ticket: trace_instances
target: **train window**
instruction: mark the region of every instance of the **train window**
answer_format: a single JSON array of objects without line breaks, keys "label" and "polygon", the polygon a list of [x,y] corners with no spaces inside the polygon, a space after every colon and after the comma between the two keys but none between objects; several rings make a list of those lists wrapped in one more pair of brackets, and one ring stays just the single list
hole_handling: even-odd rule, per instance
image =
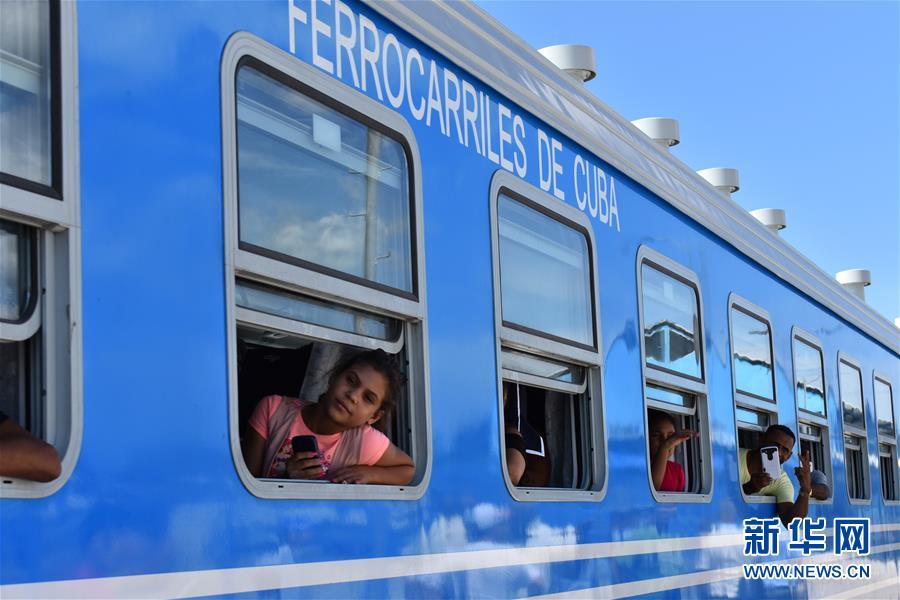
[{"label": "train window", "polygon": [[[730,335],[733,391],[738,449],[752,449],[756,447],[760,436],[769,426],[778,423],[773,370],[773,346],[770,319],[767,312],[735,294],[730,294],[729,303]],[[745,500],[765,502],[769,501],[765,496],[745,496]]]},{"label": "train window", "polygon": [[[231,446],[238,472],[248,489],[258,497],[412,499],[423,495],[430,470],[430,443],[423,257],[422,252],[420,169],[413,132],[402,117],[314,69],[289,58],[247,33],[231,38],[222,65],[224,160],[230,175],[225,181],[228,312],[229,328]],[[278,398],[277,404],[319,401],[333,380],[334,369],[351,355],[367,350],[382,350],[406,376],[393,398],[397,402],[392,416],[372,424],[414,460],[415,473],[409,485],[341,485],[288,478],[275,455],[270,468],[246,465],[241,454],[250,423],[258,433],[255,410],[263,398]]]},{"label": "train window", "polygon": [[732,362],[736,391],[741,394],[772,402],[775,401],[772,361],[772,338],[768,318],[761,318],[759,308],[755,314],[745,307],[746,303],[739,304],[733,300],[731,310]]},{"label": "train window", "polygon": [[[834,481],[829,439],[830,426],[828,420],[823,361],[820,341],[814,336],[795,326],[792,332],[792,345],[796,408],[800,451],[809,453],[812,468],[823,472],[830,482]],[[810,498],[813,503],[821,501]]]},{"label": "train window", "polygon": [[60,488],[72,472],[81,441],[81,324],[78,153],[75,122],[75,65],[77,61],[73,4],[53,1],[4,1],[0,14],[0,184],[0,409],[30,432],[54,446],[62,458],[61,476],[52,482],[40,483],[9,478],[0,478],[0,497],[45,497]]},{"label": "train window", "polygon": [[[664,256],[646,247],[641,247],[638,253],[637,272],[640,301],[640,325],[642,333],[642,351],[646,429],[649,439],[651,410],[662,413],[675,424],[676,429],[690,429],[699,433],[699,437],[690,438],[677,446],[672,459],[684,470],[685,490],[656,489],[649,467],[650,488],[657,501],[710,501],[712,485],[711,450],[708,414],[708,396],[705,376],[699,283],[694,273]],[[653,462],[648,443],[647,448],[648,466]],[[748,411],[745,417],[751,421],[759,419]]]},{"label": "train window", "polygon": [[503,171],[498,171],[492,180],[491,207],[497,349],[500,384],[501,457],[518,449],[525,461],[523,473],[510,472],[504,459],[504,476],[511,494],[518,500],[562,500],[599,499],[605,487],[605,446],[602,415],[599,334],[596,301],[595,247],[590,223],[582,212],[564,204]]},{"label": "train window", "polygon": [[57,129],[59,116],[58,51],[54,37],[51,32],[59,18],[59,3],[46,1],[38,2],[15,0],[3,3],[3,12],[0,21],[0,49],[4,54],[3,67],[0,73],[0,128],[3,132],[0,142],[0,170],[3,174],[5,183],[17,184],[58,197],[60,148]]},{"label": "train window", "polygon": [[873,377],[879,458],[883,499],[887,502],[895,502],[900,501],[900,476],[898,476],[898,465],[895,418],[894,416],[892,387],[889,381],[885,376],[875,373]]},{"label": "train window", "polygon": [[867,438],[865,419],[861,369],[856,361],[841,354],[838,361],[840,398],[841,402],[845,460],[848,493],[851,501],[868,501],[870,497]]}]

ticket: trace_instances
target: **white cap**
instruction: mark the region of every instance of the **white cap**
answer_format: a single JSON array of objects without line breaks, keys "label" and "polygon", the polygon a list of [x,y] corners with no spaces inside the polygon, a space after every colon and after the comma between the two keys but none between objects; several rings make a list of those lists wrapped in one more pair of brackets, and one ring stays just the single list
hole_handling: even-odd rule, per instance
[{"label": "white cap", "polygon": [[838,272],[835,276],[836,280],[846,289],[862,300],[865,300],[865,295],[864,288],[871,284],[871,274],[869,270],[863,269],[851,269]]},{"label": "white cap", "polygon": [[580,82],[586,82],[594,78],[596,74],[596,62],[594,49],[585,45],[564,44],[545,47],[537,51],[559,68]]},{"label": "white cap", "polygon": [[680,141],[679,123],[676,119],[667,118],[654,117],[638,119],[631,122],[634,125],[655,142],[667,148],[677,145]]},{"label": "white cap", "polygon": [[698,174],[709,182],[715,188],[729,195],[739,190],[739,174],[737,169],[720,167],[718,168],[710,168],[697,171]]},{"label": "white cap", "polygon": [[786,217],[784,209],[770,208],[751,210],[750,213],[753,216],[771,231],[776,232],[786,228]]}]

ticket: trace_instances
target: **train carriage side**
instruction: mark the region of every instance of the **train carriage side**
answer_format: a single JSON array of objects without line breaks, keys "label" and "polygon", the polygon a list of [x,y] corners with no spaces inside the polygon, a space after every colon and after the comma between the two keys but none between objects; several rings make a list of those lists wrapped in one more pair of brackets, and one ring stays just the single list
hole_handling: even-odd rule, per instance
[{"label": "train carriage side", "polygon": [[[64,193],[61,201],[76,217],[6,200],[19,183],[3,181],[2,223],[27,224],[49,249],[76,239],[67,259],[80,318],[59,316],[59,286],[45,294],[39,337],[71,332],[74,359],[67,375],[51,352],[42,354],[46,370],[83,389],[83,409],[67,396],[34,405],[72,414],[58,440],[70,439],[62,483],[48,495],[21,482],[5,483],[0,502],[0,596],[261,595],[370,596],[680,595],[793,597],[840,593],[900,598],[900,506],[881,470],[896,467],[897,431],[887,432],[884,405],[900,412],[898,347],[860,306],[792,266],[777,241],[761,245],[767,234],[611,112],[569,85],[518,40],[470,5],[295,1],[261,3],[51,3],[78,53],[52,68],[70,70],[60,85],[78,111],[61,130]],[[388,433],[416,459],[416,476],[409,486],[346,486],[254,478],[240,455],[240,434],[258,396],[281,392],[265,386],[301,386],[289,365],[338,348],[381,348],[402,358],[411,377]],[[745,562],[804,561],[781,529],[781,551],[762,559],[744,557],[743,519],[773,516],[773,505],[743,496],[738,481],[737,448],[765,422],[784,423],[817,450],[831,479],[832,501],[810,505],[810,517],[870,517],[872,549],[866,557],[814,553],[809,562],[871,565],[868,581],[749,580],[739,570]],[[648,468],[646,410],[663,408],[702,435],[678,456],[688,475],[687,493],[654,493]],[[504,381],[548,447],[550,486],[513,486],[504,467]],[[743,385],[747,364],[733,358],[745,335],[761,325],[770,356],[751,365],[753,386],[767,380],[769,393]],[[33,268],[50,279],[49,252]]]}]

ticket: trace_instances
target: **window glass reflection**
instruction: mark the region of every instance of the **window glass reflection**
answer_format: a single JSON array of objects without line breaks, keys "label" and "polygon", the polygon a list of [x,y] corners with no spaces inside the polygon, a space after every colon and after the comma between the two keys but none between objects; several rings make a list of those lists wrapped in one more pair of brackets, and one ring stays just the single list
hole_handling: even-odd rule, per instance
[{"label": "window glass reflection", "polygon": [[326,302],[309,297],[290,293],[258,284],[239,281],[236,286],[235,297],[238,305],[265,313],[384,340],[396,340],[400,334],[400,325],[397,320],[364,311]]},{"label": "window glass reflection", "polygon": [[800,340],[795,338],[794,343],[794,353],[796,380],[796,390],[797,402],[800,409],[826,416],[826,409],[821,354],[819,350]]},{"label": "window glass reflection", "polygon": [[238,71],[237,86],[240,241],[407,292],[413,291],[411,252],[410,213],[407,158],[400,143],[246,66]]},{"label": "window glass reflection", "polygon": [[694,396],[676,391],[649,385],[646,387],[646,395],[648,400],[652,400],[680,406],[693,409],[695,403]]},{"label": "window glass reflection", "polygon": [[0,219],[0,320],[14,323],[26,320],[32,307],[35,263],[33,253],[35,231],[28,226]]},{"label": "window glass reflection", "polygon": [[594,345],[593,331],[590,266],[587,240],[583,234],[558,221],[502,194],[499,200],[499,245],[502,317],[505,321],[586,345]]},{"label": "window glass reflection", "polygon": [[839,377],[840,381],[840,396],[842,405],[844,422],[846,424],[861,429],[865,428],[863,409],[863,405],[861,381],[861,375],[858,369],[842,361],[841,360]]},{"label": "window glass reflection", "polygon": [[894,437],[895,428],[892,401],[892,389],[887,383],[875,378],[875,394],[876,414],[878,421],[878,434]]},{"label": "window glass reflection", "polygon": [[585,380],[585,368],[559,362],[525,353],[512,350],[502,349],[501,362],[502,368],[518,372],[572,384],[582,384]]},{"label": "window glass reflection", "polygon": [[732,308],[733,365],[737,390],[769,400],[774,400],[774,393],[770,338],[770,330],[766,323],[736,308]]},{"label": "window glass reflection", "polygon": [[642,268],[642,284],[645,352],[647,364],[661,367],[699,378],[701,374],[700,359],[700,342],[698,334],[698,301],[694,288],[643,263]]},{"label": "window glass reflection", "polygon": [[768,423],[768,417],[762,413],[739,407],[737,407],[736,412],[737,420],[740,422],[763,428],[767,427]]},{"label": "window glass reflection", "polygon": [[48,186],[52,184],[52,159],[50,36],[49,1],[15,0],[3,0],[0,21],[0,53],[2,64],[0,71],[0,171]]}]

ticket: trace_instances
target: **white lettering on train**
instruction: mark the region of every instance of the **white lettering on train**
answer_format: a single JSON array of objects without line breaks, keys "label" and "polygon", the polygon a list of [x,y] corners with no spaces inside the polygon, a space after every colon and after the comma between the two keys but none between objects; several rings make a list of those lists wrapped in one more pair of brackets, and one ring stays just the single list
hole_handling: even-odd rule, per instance
[{"label": "white lettering on train", "polygon": [[[449,68],[443,67],[413,46],[404,46],[395,34],[381,32],[371,18],[357,13],[343,0],[288,0],[289,46],[291,53],[297,54],[298,23],[309,27],[309,49],[313,65],[360,90],[371,94],[396,109],[406,108],[413,119],[439,129],[442,134],[523,179],[528,179],[528,147],[525,142],[529,129],[535,132],[539,188],[566,202],[566,190],[569,186],[563,162],[573,153],[571,188],[577,207],[596,221],[620,231],[619,213],[614,177],[537,126],[531,125],[512,107],[499,100],[492,100],[490,94]],[[308,12],[300,5],[308,5]]]}]

